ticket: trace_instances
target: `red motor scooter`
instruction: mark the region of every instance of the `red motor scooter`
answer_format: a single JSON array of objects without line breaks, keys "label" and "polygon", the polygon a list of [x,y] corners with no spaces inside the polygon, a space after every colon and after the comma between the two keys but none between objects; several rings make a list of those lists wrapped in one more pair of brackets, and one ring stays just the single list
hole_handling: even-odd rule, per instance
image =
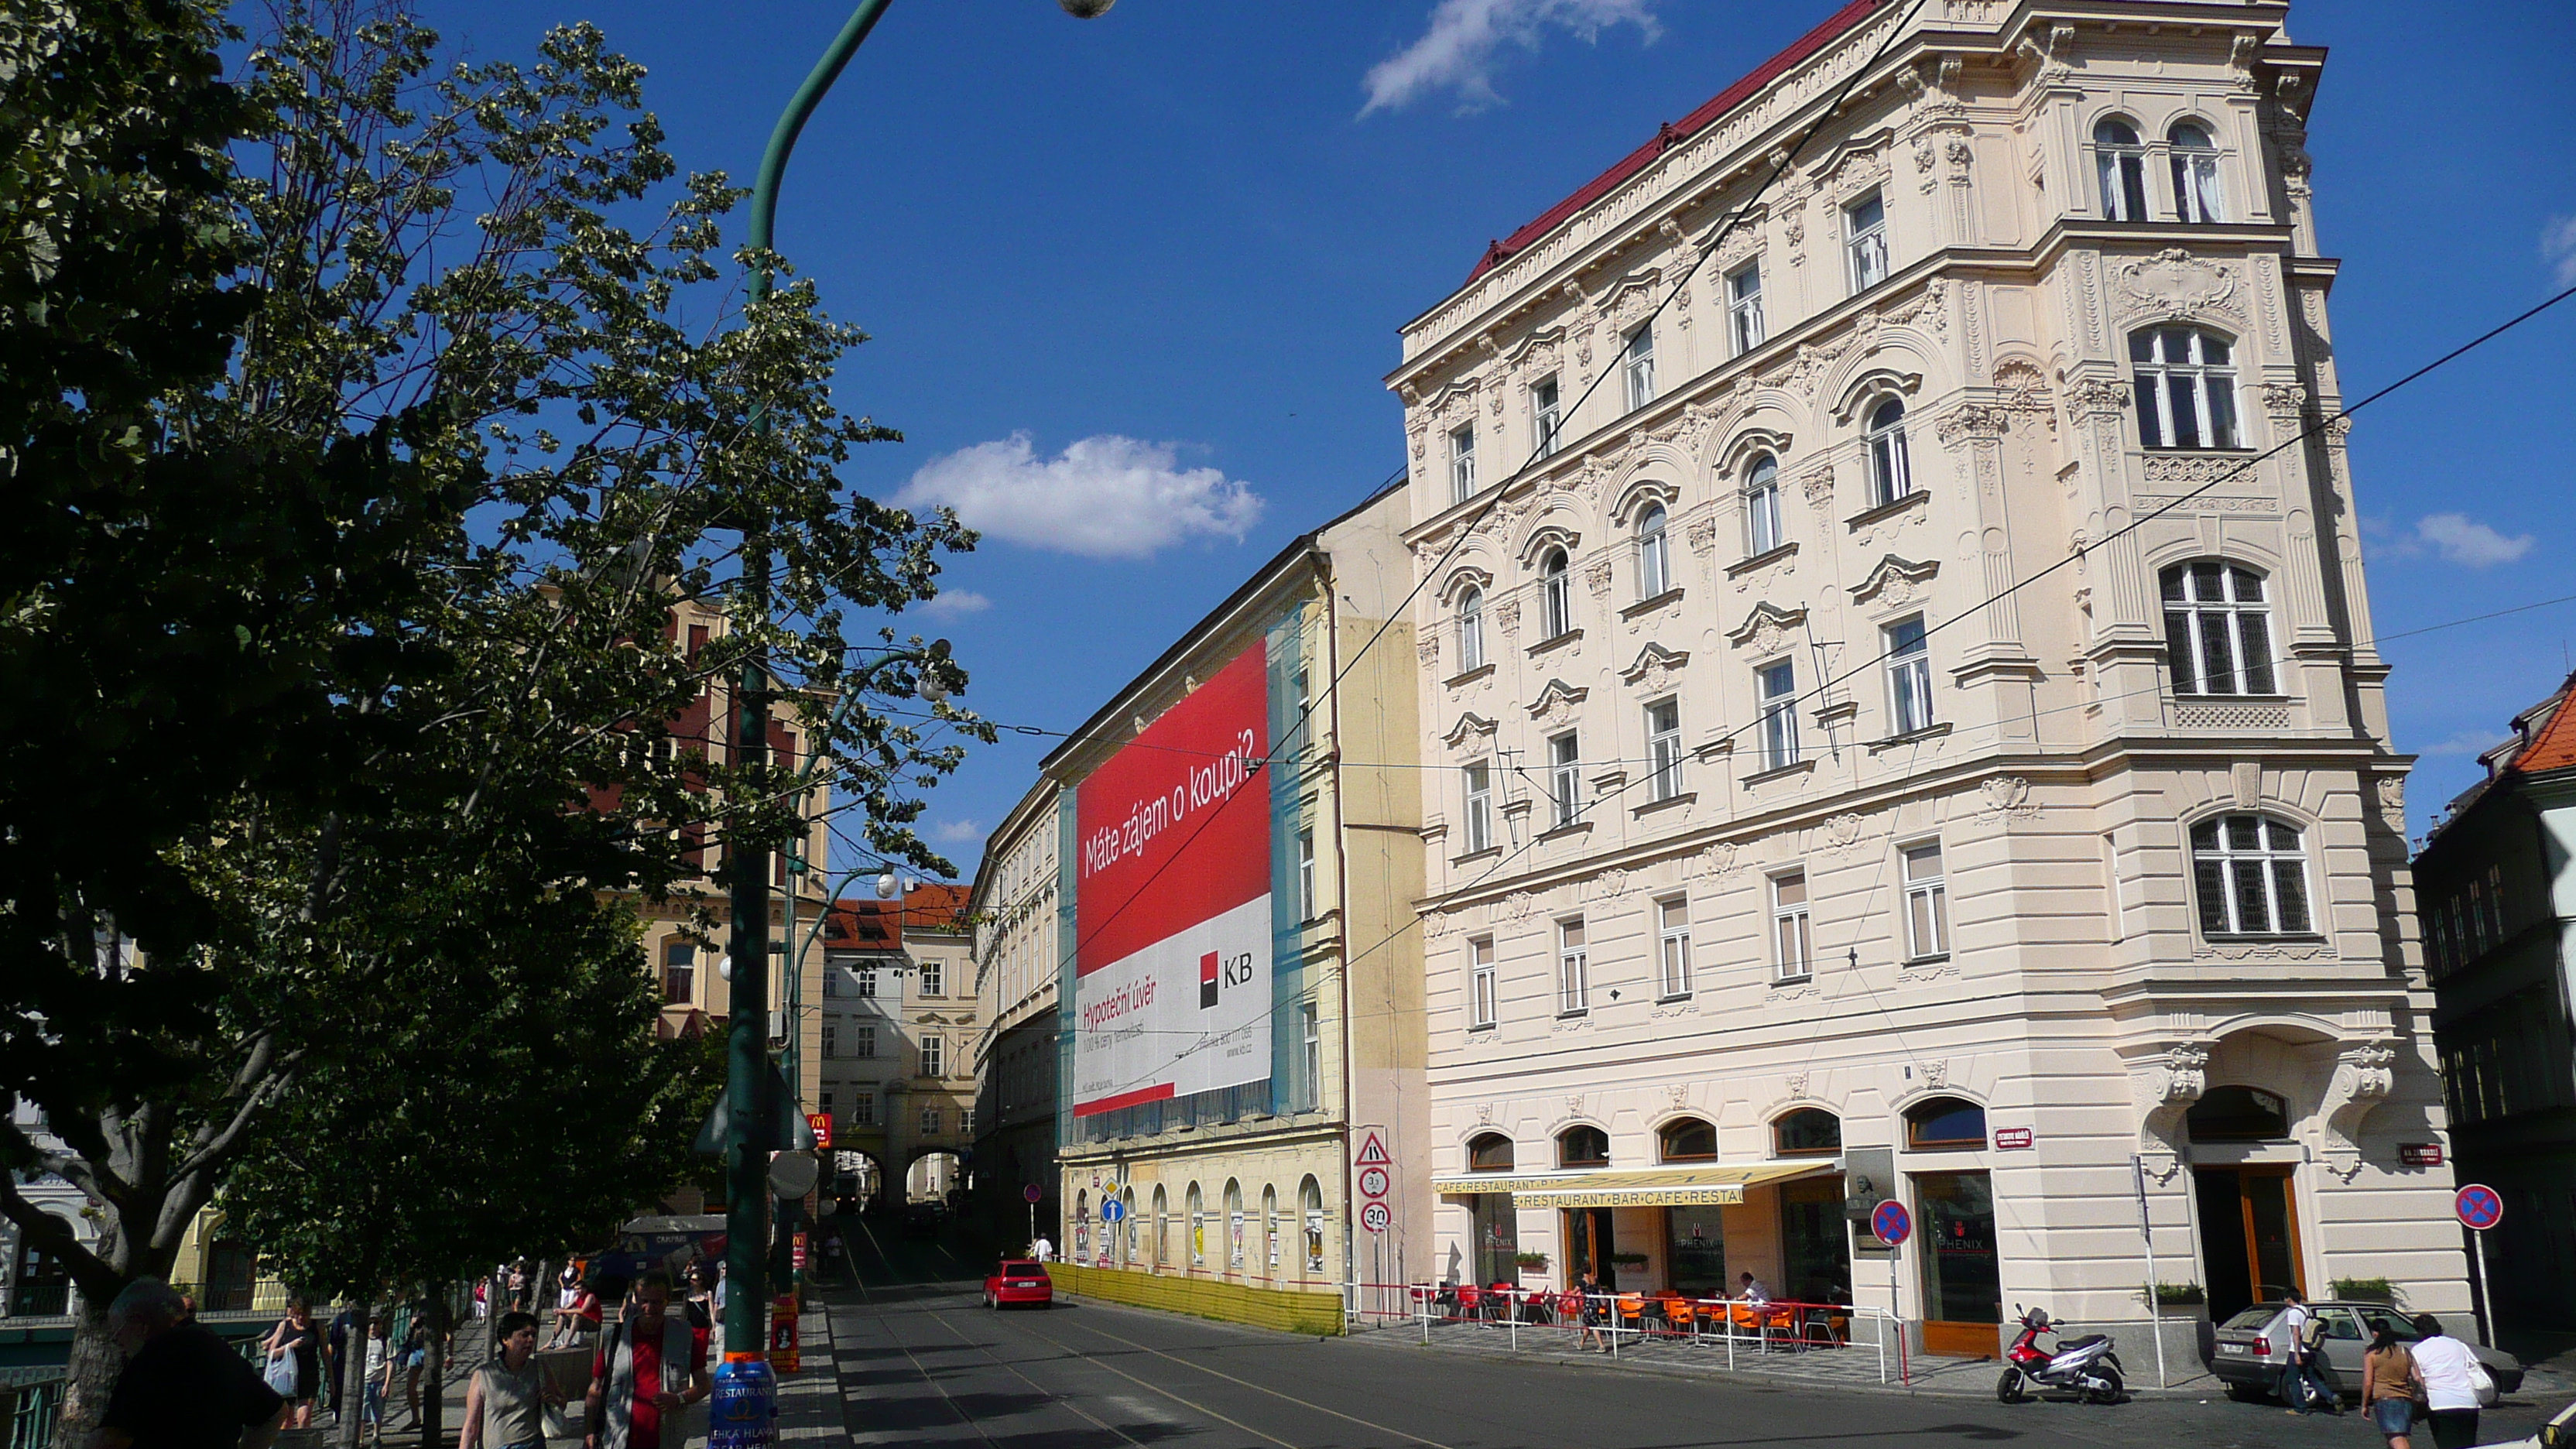
[{"label": "red motor scooter", "polygon": [[2027,1400],[2025,1389],[2071,1391],[2079,1402],[2117,1403],[2123,1395],[2123,1370],[2108,1338],[2098,1334],[2060,1341],[2053,1350],[2041,1348],[2037,1341],[2042,1333],[2055,1331],[2046,1311],[2034,1307],[2021,1315],[2021,1331],[2006,1353],[2007,1364],[1997,1385],[1998,1401],[2009,1405]]}]

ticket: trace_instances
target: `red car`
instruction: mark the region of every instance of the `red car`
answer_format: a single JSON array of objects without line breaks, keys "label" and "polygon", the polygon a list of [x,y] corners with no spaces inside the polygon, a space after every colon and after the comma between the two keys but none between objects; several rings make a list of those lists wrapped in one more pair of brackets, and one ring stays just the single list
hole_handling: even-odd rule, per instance
[{"label": "red car", "polygon": [[997,1309],[1010,1304],[1029,1304],[1046,1308],[1052,1301],[1052,1284],[1043,1264],[1033,1260],[1004,1260],[985,1281],[983,1298],[985,1306]]}]

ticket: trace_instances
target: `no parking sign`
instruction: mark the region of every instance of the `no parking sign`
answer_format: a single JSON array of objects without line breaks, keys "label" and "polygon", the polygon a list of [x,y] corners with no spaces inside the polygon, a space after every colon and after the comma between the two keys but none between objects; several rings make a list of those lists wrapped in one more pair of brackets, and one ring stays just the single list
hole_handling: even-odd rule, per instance
[{"label": "no parking sign", "polygon": [[1871,1226],[1873,1234],[1883,1243],[1892,1248],[1900,1246],[1909,1238],[1912,1230],[1910,1215],[1902,1203],[1890,1198],[1881,1202],[1871,1213]]}]

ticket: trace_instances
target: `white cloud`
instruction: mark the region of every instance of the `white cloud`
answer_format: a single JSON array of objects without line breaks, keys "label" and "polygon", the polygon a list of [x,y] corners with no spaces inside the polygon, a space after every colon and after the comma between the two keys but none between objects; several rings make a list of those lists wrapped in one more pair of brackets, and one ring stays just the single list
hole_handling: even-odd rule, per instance
[{"label": "white cloud", "polygon": [[1175,446],[1104,433],[1076,441],[1051,460],[1038,458],[1030,435],[1023,431],[934,459],[918,471],[893,500],[901,507],[947,504],[965,523],[990,537],[1095,558],[1144,558],[1164,547],[1197,538],[1241,541],[1262,515],[1265,503],[1245,482],[1227,479],[1218,468],[1179,468]]},{"label": "white cloud", "polygon": [[1362,82],[1369,99],[1360,114],[1402,107],[1426,92],[1455,90],[1461,113],[1484,109],[1502,102],[1492,83],[1501,50],[1508,44],[1535,52],[1547,27],[1563,28],[1590,44],[1607,26],[1634,24],[1650,44],[1661,34],[1649,0],[1440,0],[1422,37],[1371,68]]},{"label": "white cloud", "polygon": [[930,832],[934,840],[943,845],[959,845],[982,842],[986,832],[979,822],[962,819],[935,823]]},{"label": "white cloud", "polygon": [[948,589],[940,592],[933,598],[920,606],[922,612],[935,617],[952,618],[988,610],[992,603],[990,598],[974,591],[961,589]]},{"label": "white cloud", "polygon": [[2460,513],[2441,513],[2419,519],[2416,530],[2419,537],[2434,548],[2445,561],[2473,568],[2483,568],[2518,561],[2531,551],[2537,540],[2529,534],[2507,537],[2484,523],[2477,522]]},{"label": "white cloud", "polygon": [[2554,264],[2554,284],[2561,288],[2576,286],[2576,216],[2553,217],[2544,227],[2540,247],[2543,257]]},{"label": "white cloud", "polygon": [[2498,742],[2498,736],[2463,731],[2437,744],[2426,747],[2420,753],[2432,756],[2476,756]]}]

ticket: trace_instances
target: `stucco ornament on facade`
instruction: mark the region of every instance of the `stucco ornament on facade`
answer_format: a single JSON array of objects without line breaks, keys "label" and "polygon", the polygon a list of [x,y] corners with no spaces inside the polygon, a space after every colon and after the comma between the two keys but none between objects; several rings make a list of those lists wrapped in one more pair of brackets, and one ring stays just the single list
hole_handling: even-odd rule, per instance
[{"label": "stucco ornament on facade", "polygon": [[2323,1155],[2326,1168],[2349,1181],[2359,1172],[2362,1154],[2359,1138],[2363,1121],[2389,1097],[2394,1087],[2395,1044],[2383,1038],[2346,1046],[2339,1052],[2320,1113],[2325,1141]]},{"label": "stucco ornament on facade", "polygon": [[2237,271],[2210,262],[2180,248],[2167,248],[2149,257],[2122,263],[2113,269],[2123,295],[2136,306],[2187,320],[2212,311],[2241,317],[2241,310],[2233,304],[2239,281]]},{"label": "stucco ornament on facade", "polygon": [[2170,1180],[2178,1170],[2182,1157],[2181,1132],[2184,1115],[2206,1093],[2210,1047],[2202,1042],[2174,1043],[2159,1053],[2132,1061],[2130,1067],[2133,1101],[2140,1114],[2138,1145],[2147,1170],[2160,1180]]},{"label": "stucco ornament on facade", "polygon": [[2038,806],[2030,800],[2031,788],[2029,781],[2018,777],[1998,776],[1983,781],[1979,788],[1979,806],[1975,817],[1982,822],[2011,818],[2032,818],[2038,813]]}]

